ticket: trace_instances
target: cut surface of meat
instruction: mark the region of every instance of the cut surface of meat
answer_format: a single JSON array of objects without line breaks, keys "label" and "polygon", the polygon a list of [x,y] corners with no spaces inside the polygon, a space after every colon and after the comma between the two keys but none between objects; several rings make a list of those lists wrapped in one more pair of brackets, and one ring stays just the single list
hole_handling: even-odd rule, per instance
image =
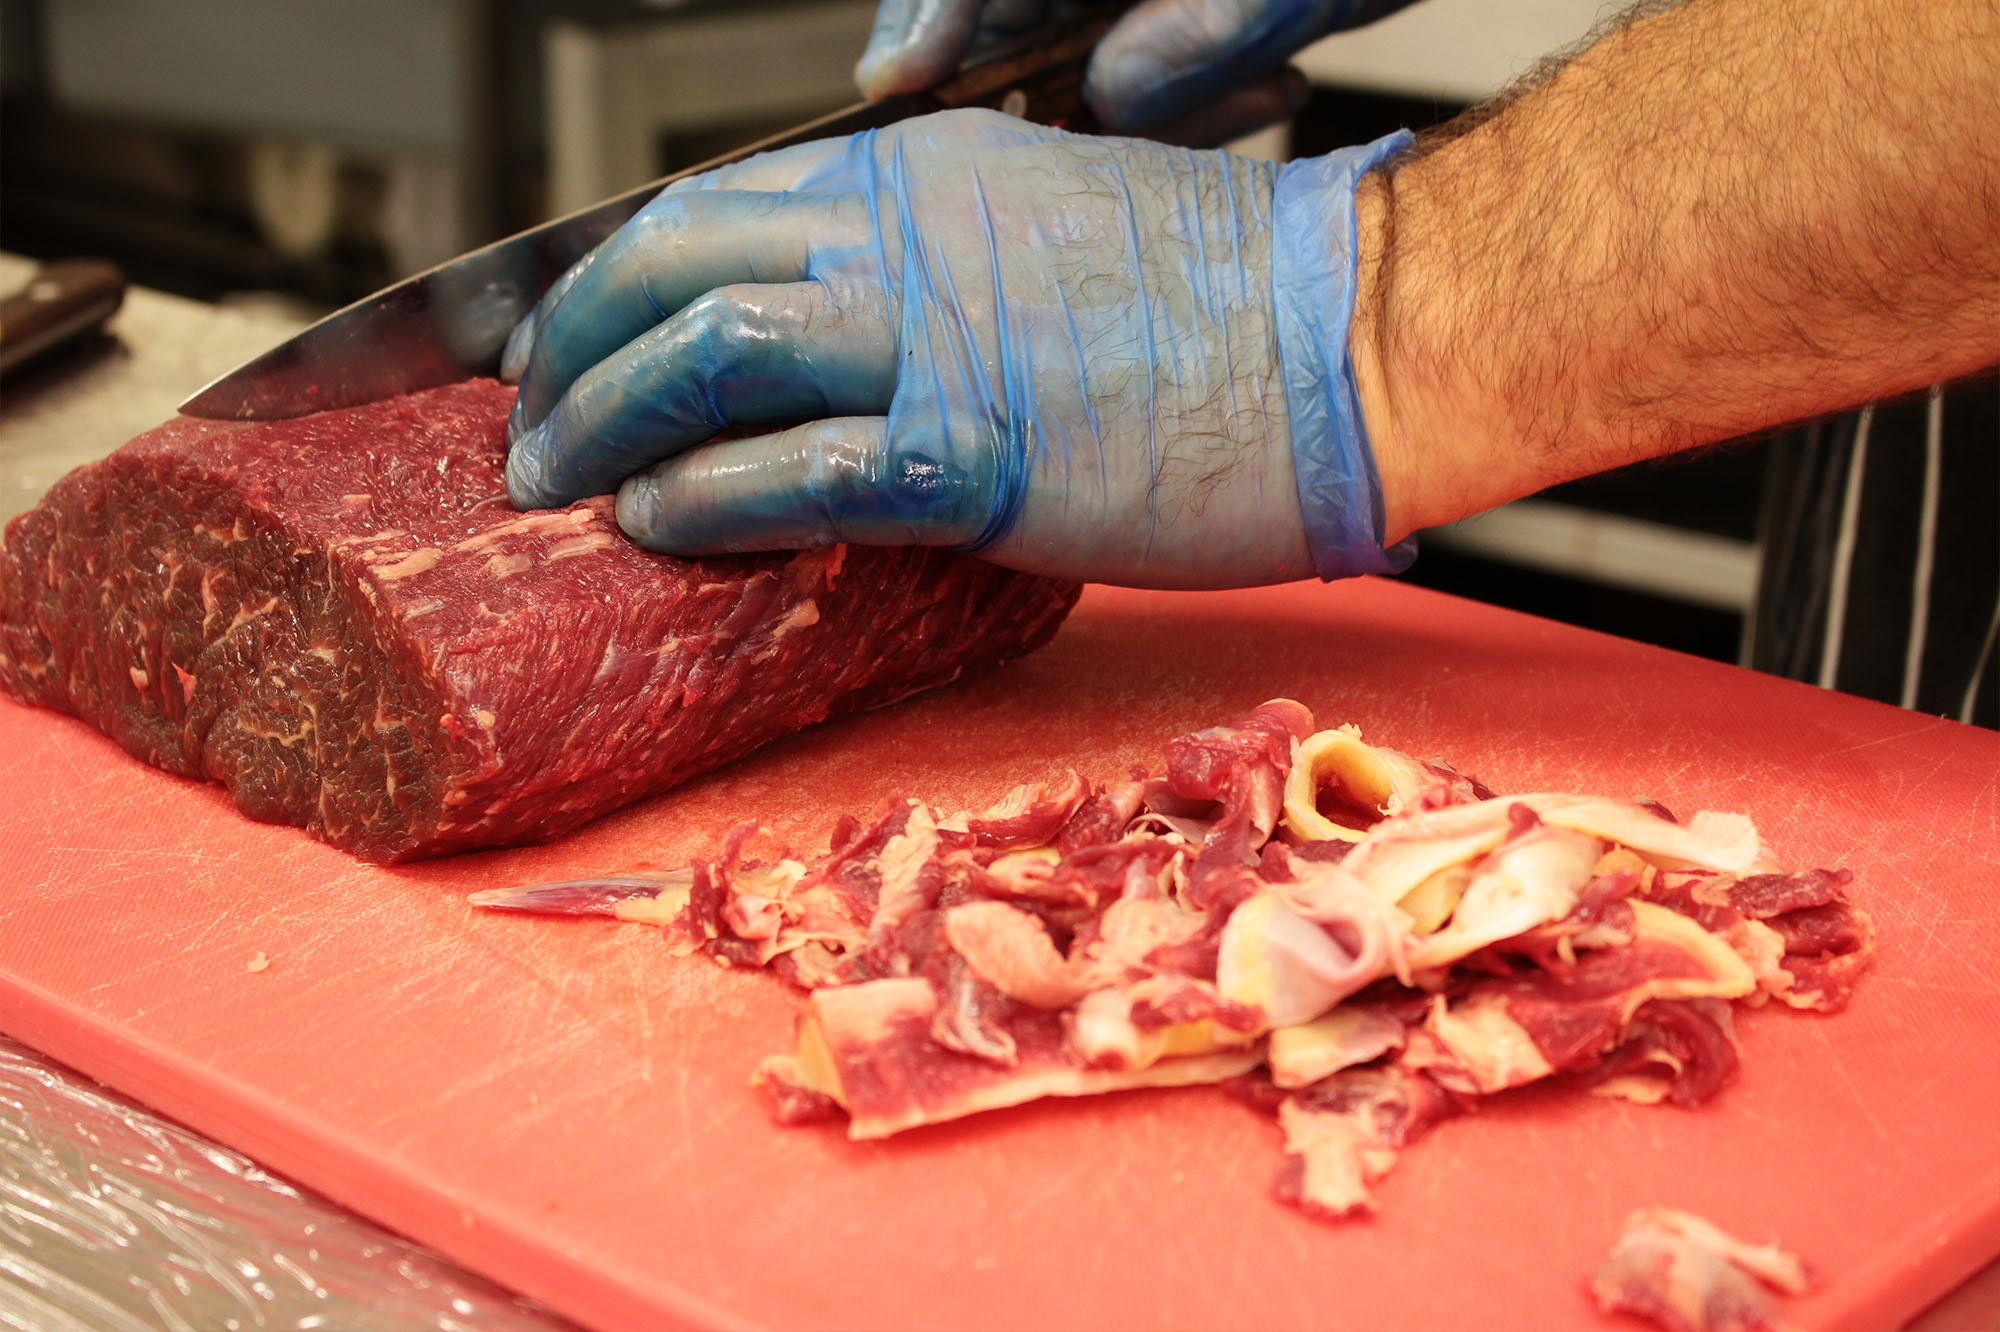
[{"label": "cut surface of meat", "polygon": [[502,910],[604,915],[665,925],[678,947],[734,964],[767,965],[808,992],[793,1051],[767,1059],[757,1075],[785,1124],[846,1116],[850,1137],[876,1138],[1041,1097],[1224,1080],[1278,1119],[1285,1143],[1276,1196],[1323,1220],[1365,1215],[1402,1149],[1487,1096],[1546,1079],[1641,1102],[1696,1106],[1718,1094],[1738,1066],[1731,1005],[1791,995],[1808,961],[1839,968],[1844,994],[1873,953],[1869,918],[1844,898],[1844,871],[1779,874],[1746,816],[1700,811],[1683,826],[1650,804],[1549,793],[1497,796],[1451,767],[1367,745],[1352,727],[1316,732],[1304,706],[1276,699],[1231,722],[1170,740],[1164,777],[1133,770],[1098,786],[1075,775],[1019,787],[983,812],[949,812],[898,797],[866,821],[843,815],[826,854],[795,857],[746,822],[643,909],[628,878],[483,891],[473,901]]},{"label": "cut surface of meat", "polygon": [[552,511],[519,513],[506,500],[504,424],[513,390],[475,380],[374,404],[275,423],[173,420],[58,482],[40,506],[11,522],[0,550],[0,692],[84,718],[143,760],[177,774],[221,782],[250,817],[294,824],[372,861],[392,861],[550,838],[830,715],[884,704],[1034,648],[1054,634],[1079,589],[945,552],[854,547],[691,561],[648,554],[622,538],[607,497]]}]

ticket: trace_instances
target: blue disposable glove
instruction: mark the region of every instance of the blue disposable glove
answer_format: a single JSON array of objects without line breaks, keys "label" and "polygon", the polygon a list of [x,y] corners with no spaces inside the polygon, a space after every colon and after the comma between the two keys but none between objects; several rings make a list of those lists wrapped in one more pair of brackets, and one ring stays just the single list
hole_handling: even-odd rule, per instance
[{"label": "blue disposable glove", "polygon": [[960,110],[768,154],[671,186],[554,286],[510,341],[502,372],[520,378],[507,480],[517,506],[553,506],[617,489],[617,520],[640,545],[680,555],[800,547],[843,541],[952,546],[1028,572],[1142,586],[1237,586],[1401,568],[1409,552],[1384,553],[1379,487],[1357,407],[1347,347],[1354,288],[1354,183],[1402,145],[1408,135],[1281,167],[1216,153],[1067,134],[995,113]]},{"label": "blue disposable glove", "polygon": [[[1083,93],[1105,127],[1193,144],[1216,144],[1290,116],[1303,103],[1307,90],[1303,77],[1283,66],[1295,52],[1328,33],[1364,24],[1402,7],[1411,0],[1143,0],[1113,26],[1093,54]],[[873,98],[932,86],[992,47],[1076,6],[1057,0],[881,0],[868,45],[855,70],[862,92]]]}]

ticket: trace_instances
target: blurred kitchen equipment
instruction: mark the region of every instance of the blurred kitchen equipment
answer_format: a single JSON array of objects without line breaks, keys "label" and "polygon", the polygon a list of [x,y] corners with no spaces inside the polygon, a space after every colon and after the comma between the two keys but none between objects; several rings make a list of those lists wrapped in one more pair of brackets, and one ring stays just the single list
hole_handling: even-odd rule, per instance
[{"label": "blurred kitchen equipment", "polygon": [[0,302],[0,379],[11,376],[27,364],[61,348],[97,334],[122,303],[126,286],[124,275],[115,265],[101,260],[75,259],[51,263],[37,270],[24,286]]},{"label": "blurred kitchen equipment", "polygon": [[1092,50],[1126,5],[1114,3],[1093,7],[1084,17],[1051,23],[933,89],[861,102],[473,252],[395,285],[329,316],[294,338],[208,386],[180,405],[185,414],[218,419],[277,419],[379,399],[495,371],[506,336],[558,275],[614,231],[669,181],[790,144],[860,132],[930,112],[963,107],[1003,108],[1028,120],[1087,131],[1095,124],[1081,100],[1082,79]]}]

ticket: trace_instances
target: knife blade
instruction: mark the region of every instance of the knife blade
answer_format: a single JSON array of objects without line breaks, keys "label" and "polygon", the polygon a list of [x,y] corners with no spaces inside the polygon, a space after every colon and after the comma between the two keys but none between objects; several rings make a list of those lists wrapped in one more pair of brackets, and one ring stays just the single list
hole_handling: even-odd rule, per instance
[{"label": "knife blade", "polygon": [[273,420],[354,405],[495,372],[510,332],[556,278],[616,230],[667,184],[764,152],[807,141],[856,133],[931,112],[966,107],[996,108],[1028,120],[1088,132],[1096,128],[1080,93],[1090,52],[1131,0],[1124,0],[1040,28],[932,89],[855,104],[448,261],[347,306],[208,384],[179,405],[183,415],[226,420]]}]

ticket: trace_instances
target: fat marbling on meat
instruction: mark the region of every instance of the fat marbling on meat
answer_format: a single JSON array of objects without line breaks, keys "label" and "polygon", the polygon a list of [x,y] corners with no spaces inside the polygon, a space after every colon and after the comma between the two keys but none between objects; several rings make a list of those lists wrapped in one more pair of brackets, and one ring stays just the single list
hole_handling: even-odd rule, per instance
[{"label": "fat marbling on meat", "polygon": [[0,546],[0,692],[87,719],[139,758],[174,773],[222,782],[252,818],[294,824],[370,860],[393,861],[552,837],[832,714],[884,704],[1034,648],[1053,635],[1078,589],[941,551],[845,547],[687,562],[641,551],[620,536],[607,498],[526,514],[508,504],[503,477],[508,386],[476,380],[355,408],[260,424],[176,418],[60,481],[38,507],[12,521]]}]

